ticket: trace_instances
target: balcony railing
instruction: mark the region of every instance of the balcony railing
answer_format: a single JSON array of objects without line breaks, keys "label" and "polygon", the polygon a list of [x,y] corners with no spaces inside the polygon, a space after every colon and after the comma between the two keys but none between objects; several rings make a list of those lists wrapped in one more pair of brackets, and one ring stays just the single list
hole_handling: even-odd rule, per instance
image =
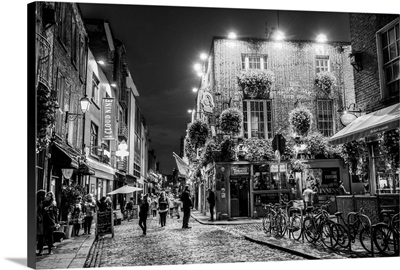
[{"label": "balcony railing", "polygon": [[128,127],[125,123],[121,121],[120,123],[119,121],[118,136],[121,138],[126,140],[128,139],[129,131]]},{"label": "balcony railing", "polygon": [[50,44],[46,39],[45,37],[38,33],[36,33],[36,37],[37,43],[36,41],[37,51],[37,69],[38,82],[40,82],[49,88],[50,68],[50,56],[51,48]]}]

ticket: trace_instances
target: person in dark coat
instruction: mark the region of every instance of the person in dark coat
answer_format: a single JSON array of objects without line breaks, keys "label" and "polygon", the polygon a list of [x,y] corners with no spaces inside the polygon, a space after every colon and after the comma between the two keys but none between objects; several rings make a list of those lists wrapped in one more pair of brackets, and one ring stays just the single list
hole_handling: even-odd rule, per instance
[{"label": "person in dark coat", "polygon": [[158,200],[158,211],[159,211],[161,227],[164,227],[166,224],[166,217],[168,212],[169,206],[169,202],[167,197],[166,196],[164,191],[162,191]]},{"label": "person in dark coat", "polygon": [[215,195],[211,188],[209,188],[208,191],[208,195],[207,200],[209,204],[210,210],[210,220],[208,221],[214,221],[214,215],[215,199]]},{"label": "person in dark coat", "polygon": [[191,228],[188,225],[190,217],[190,209],[193,207],[192,202],[190,195],[189,187],[187,186],[186,185],[185,189],[181,195],[181,198],[180,198],[183,205],[183,224],[182,228],[186,229]]},{"label": "person in dark coat", "polygon": [[140,205],[139,212],[139,225],[141,228],[143,232],[142,236],[146,236],[147,227],[146,225],[147,217],[149,209],[148,195],[146,193],[143,198]]},{"label": "person in dark coat", "polygon": [[42,256],[42,254],[44,243],[44,238],[43,217],[43,211],[44,213],[43,205],[46,192],[45,190],[38,190],[36,194],[37,206],[36,210],[37,216],[37,251],[39,251],[35,254],[38,256]]},{"label": "person in dark coat", "polygon": [[55,201],[53,192],[50,191],[46,193],[45,199],[43,205],[43,227],[44,237],[46,238],[48,247],[48,252],[49,254],[53,254],[52,249],[54,246],[53,233],[55,229],[59,227],[58,222],[58,209]]}]

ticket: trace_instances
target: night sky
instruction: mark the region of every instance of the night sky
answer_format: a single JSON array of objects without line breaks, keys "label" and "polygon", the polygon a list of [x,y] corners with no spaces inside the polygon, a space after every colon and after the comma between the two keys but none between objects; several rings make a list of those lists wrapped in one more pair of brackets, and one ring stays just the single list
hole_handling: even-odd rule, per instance
[{"label": "night sky", "polygon": [[[133,5],[121,4],[91,4],[80,4],[82,13],[85,18],[91,18],[104,19],[109,21],[115,37],[124,43],[127,53],[129,68],[140,95],[138,101],[150,132],[150,149],[155,149],[156,156],[160,163],[160,170],[164,173],[170,174],[176,165],[171,152],[179,153],[179,147],[180,137],[185,134],[187,124],[190,120],[190,115],[186,110],[193,108],[196,94],[191,89],[199,86],[200,80],[194,71],[193,66],[196,62],[200,62],[199,56],[201,52],[209,52],[213,36],[225,36],[232,31],[240,37],[252,37],[265,38],[266,27],[278,27],[278,14],[277,10],[218,8],[178,7]],[[347,13],[291,11],[279,11],[279,28],[285,32],[288,40],[294,40],[299,39],[312,40],[321,32],[325,33],[330,41],[350,41]]]}]

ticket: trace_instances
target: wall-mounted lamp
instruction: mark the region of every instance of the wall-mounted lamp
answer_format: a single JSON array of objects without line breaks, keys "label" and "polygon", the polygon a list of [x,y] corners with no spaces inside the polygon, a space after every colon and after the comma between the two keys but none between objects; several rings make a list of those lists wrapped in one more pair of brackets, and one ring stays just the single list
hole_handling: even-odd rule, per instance
[{"label": "wall-mounted lamp", "polygon": [[124,139],[123,142],[122,140],[118,146],[118,150],[116,151],[116,155],[122,158],[128,156],[129,156],[129,152],[127,150],[128,146],[125,141]]},{"label": "wall-mounted lamp", "polygon": [[353,52],[349,54],[350,59],[350,63],[357,72],[361,71],[363,67],[362,65],[362,61],[361,52]]},{"label": "wall-mounted lamp", "polygon": [[342,115],[340,117],[340,121],[342,125],[346,126],[356,119],[358,116],[354,114],[357,113],[361,113],[362,111],[355,103],[351,103],[348,107],[345,106],[338,110],[337,112],[342,113]]},{"label": "wall-mounted lamp", "polygon": [[67,121],[72,121],[76,120],[78,116],[84,115],[89,109],[91,103],[89,99],[88,99],[86,95],[80,99],[80,106],[82,113],[83,114],[75,113],[69,113],[68,109],[67,111],[66,109],[66,114],[65,123],[67,123]]}]

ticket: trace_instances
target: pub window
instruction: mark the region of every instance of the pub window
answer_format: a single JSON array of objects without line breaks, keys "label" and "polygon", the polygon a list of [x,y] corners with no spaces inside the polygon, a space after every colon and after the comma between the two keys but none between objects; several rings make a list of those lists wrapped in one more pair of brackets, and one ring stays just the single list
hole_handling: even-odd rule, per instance
[{"label": "pub window", "polygon": [[98,105],[99,105],[99,83],[100,83],[98,78],[97,77],[95,73],[93,73],[92,80],[92,94],[91,98],[94,103]]},{"label": "pub window", "polygon": [[251,69],[255,69],[262,70],[267,69],[267,55],[253,54],[242,54],[242,69],[244,70]]},{"label": "pub window", "polygon": [[316,64],[316,73],[323,72],[328,72],[330,71],[329,60],[329,56],[327,55],[316,55],[315,66]]},{"label": "pub window", "polygon": [[76,20],[72,12],[71,14],[71,53],[71,59],[72,63],[76,65],[77,61],[77,52],[78,36],[77,25]]},{"label": "pub window", "polygon": [[325,136],[329,137],[333,135],[333,101],[331,100],[318,100],[317,102],[318,130]]},{"label": "pub window", "polygon": [[392,97],[399,96],[399,88],[400,74],[399,67],[400,57],[399,50],[400,52],[399,23],[399,19],[394,20],[394,21],[383,28],[377,33],[378,56],[379,66],[379,72],[381,84],[381,92],[383,99]]},{"label": "pub window", "polygon": [[255,137],[258,138],[272,138],[272,111],[271,100],[245,100],[243,103],[243,116],[244,114],[243,123],[243,129],[244,137],[247,138]]},{"label": "pub window", "polygon": [[97,156],[97,148],[99,136],[98,133],[98,127],[95,123],[91,122],[90,137],[90,151],[91,155],[93,155]]}]

